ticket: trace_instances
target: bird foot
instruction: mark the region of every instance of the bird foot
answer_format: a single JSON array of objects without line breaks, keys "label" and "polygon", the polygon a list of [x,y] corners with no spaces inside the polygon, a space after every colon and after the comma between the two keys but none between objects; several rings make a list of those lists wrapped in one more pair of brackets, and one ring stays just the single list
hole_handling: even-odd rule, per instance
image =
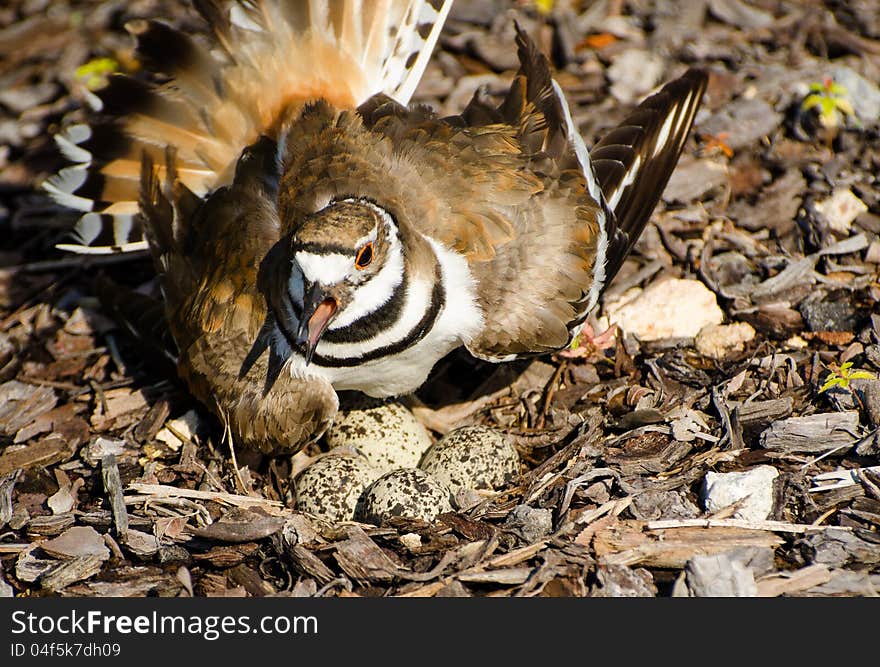
[{"label": "bird foot", "polygon": [[617,325],[613,324],[600,334],[596,334],[592,326],[588,323],[586,323],[577,338],[575,344],[559,352],[558,355],[565,359],[578,359],[590,357],[597,352],[612,348],[615,344],[615,335],[617,331]]}]

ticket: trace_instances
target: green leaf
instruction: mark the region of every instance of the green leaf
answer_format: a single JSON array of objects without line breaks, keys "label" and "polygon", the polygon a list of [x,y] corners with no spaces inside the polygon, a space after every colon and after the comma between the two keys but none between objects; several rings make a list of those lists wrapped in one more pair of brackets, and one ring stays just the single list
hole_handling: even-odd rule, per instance
[{"label": "green leaf", "polygon": [[846,87],[840,84],[832,82],[828,89],[831,95],[842,97],[846,97],[848,95],[848,91]]},{"label": "green leaf", "polygon": [[821,95],[813,94],[806,97],[802,103],[801,108],[803,111],[807,111],[816,106],[820,104],[823,99]]},{"label": "green leaf", "polygon": [[94,91],[106,85],[108,76],[118,70],[119,64],[111,58],[95,58],[80,66],[75,71],[75,76],[83,81],[88,89]]},{"label": "green leaf", "polygon": [[821,112],[823,116],[830,116],[834,114],[836,110],[836,102],[834,99],[825,97],[826,98],[822,98],[820,102]]},{"label": "green leaf", "polygon": [[820,389],[818,393],[822,393],[836,386],[841,386],[845,388],[848,384],[847,380],[838,376],[833,373],[831,373],[829,377]]}]

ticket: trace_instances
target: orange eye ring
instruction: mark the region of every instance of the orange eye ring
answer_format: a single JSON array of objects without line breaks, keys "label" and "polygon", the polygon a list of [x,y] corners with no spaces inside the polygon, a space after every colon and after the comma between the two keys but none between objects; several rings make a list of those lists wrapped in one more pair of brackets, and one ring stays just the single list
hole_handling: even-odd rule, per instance
[{"label": "orange eye ring", "polygon": [[362,247],[358,252],[355,262],[355,267],[359,270],[364,270],[370,265],[374,257],[373,243],[369,242]]}]

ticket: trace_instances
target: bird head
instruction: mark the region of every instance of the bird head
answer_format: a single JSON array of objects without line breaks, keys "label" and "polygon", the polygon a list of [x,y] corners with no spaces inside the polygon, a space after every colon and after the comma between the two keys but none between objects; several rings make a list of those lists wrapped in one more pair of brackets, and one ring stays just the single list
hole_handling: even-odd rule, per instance
[{"label": "bird head", "polygon": [[397,225],[391,214],[373,201],[365,198],[346,197],[332,200],[320,210],[304,218],[291,234],[281,241],[281,260],[277,262],[266,293],[275,321],[292,348],[301,351],[307,364],[311,362],[320,341],[334,331],[347,328],[388,302],[403,279],[404,261]]}]

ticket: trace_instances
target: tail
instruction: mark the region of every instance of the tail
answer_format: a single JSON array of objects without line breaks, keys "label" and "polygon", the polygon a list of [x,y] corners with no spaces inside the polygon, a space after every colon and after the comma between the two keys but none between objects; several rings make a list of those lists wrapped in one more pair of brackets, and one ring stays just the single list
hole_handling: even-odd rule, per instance
[{"label": "tail", "polygon": [[221,9],[220,0],[197,0],[196,6],[211,28],[216,48],[210,51],[184,33],[157,21],[134,21],[125,27],[137,38],[137,55],[149,70],[171,78],[161,86],[126,76],[114,76],[98,96],[98,116],[92,126],[74,125],[55,138],[64,155],[75,164],[50,177],[43,186],[60,204],[84,212],[73,232],[75,242],[57,246],[78,253],[103,254],[139,250],[147,247],[137,212],[142,156],[162,166],[167,146],[175,150],[179,180],[200,197],[231,181],[240,152],[264,134],[275,138],[285,118],[311,100],[322,98],[338,108],[355,108],[376,93],[383,93],[406,105],[420,80],[453,0],[237,0],[228,14]]}]

